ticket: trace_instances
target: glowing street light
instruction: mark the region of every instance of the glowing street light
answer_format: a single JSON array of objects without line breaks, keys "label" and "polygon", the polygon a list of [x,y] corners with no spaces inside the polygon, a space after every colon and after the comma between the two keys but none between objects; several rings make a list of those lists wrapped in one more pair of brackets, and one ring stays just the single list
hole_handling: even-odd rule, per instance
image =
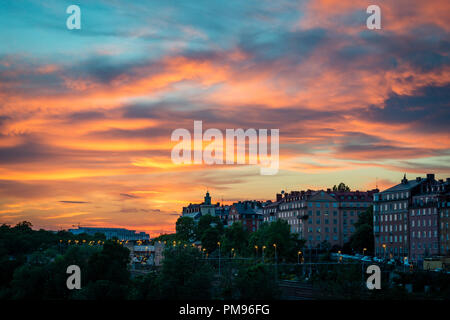
[{"label": "glowing street light", "polygon": [[266,248],[266,246],[262,246],[262,260],[264,264],[264,251]]},{"label": "glowing street light", "polygon": [[221,275],[221,245],[220,241],[218,242],[217,243],[217,244],[219,248],[219,278]]}]

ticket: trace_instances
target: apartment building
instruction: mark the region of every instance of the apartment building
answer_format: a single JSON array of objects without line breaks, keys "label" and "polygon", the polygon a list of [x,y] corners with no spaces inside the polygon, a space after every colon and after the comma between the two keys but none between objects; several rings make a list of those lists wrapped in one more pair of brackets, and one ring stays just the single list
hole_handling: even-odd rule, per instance
[{"label": "apartment building", "polygon": [[447,244],[441,244],[442,234],[446,232],[446,226],[447,203],[444,195],[449,192],[450,180],[436,180],[434,174],[427,174],[426,178],[418,177],[414,180],[408,180],[405,175],[400,184],[394,186],[384,191],[374,195],[374,224],[375,252],[378,257],[402,259],[407,256],[411,261],[422,261],[426,257],[446,254]]},{"label": "apartment building", "polygon": [[278,208],[278,219],[286,220],[291,227],[291,232],[298,233],[300,238],[307,240],[307,246],[315,247],[320,246],[323,242],[327,242],[332,246],[342,246],[349,241],[351,236],[355,230],[354,224],[358,219],[358,215],[366,210],[372,205],[373,199],[373,194],[378,193],[377,189],[366,191],[334,191],[327,189],[326,191],[322,190],[316,191],[311,190],[303,191],[295,191],[285,194]]}]

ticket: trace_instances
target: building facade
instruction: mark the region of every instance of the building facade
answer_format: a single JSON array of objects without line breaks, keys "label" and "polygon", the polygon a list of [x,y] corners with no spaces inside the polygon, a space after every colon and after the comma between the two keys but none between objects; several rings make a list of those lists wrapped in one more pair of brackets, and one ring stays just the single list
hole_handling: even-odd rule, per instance
[{"label": "building facade", "polygon": [[[447,191],[440,196],[438,204],[438,212],[440,219],[440,239],[441,253],[447,255],[445,256],[450,256],[450,232],[449,228],[450,216],[449,217],[450,209],[450,192]],[[447,179],[448,186],[450,184],[449,178]]]},{"label": "building facade", "polygon": [[261,202],[257,201],[239,201],[238,203],[234,203],[231,207],[229,213],[228,221],[228,225],[232,225],[232,224],[237,222],[241,222],[244,228],[250,232],[256,232],[263,221],[263,206]]},{"label": "building facade", "polygon": [[417,262],[429,257],[446,254],[447,244],[441,244],[442,235],[445,231],[446,207],[445,194],[448,193],[450,181],[436,180],[434,174],[427,174],[426,178],[418,177],[414,180],[408,180],[405,175],[400,184],[394,186],[384,191],[374,195],[374,222],[375,254],[379,257],[387,259],[393,258],[402,259],[407,258],[411,261]]},{"label": "building facade", "polygon": [[355,230],[354,224],[358,219],[358,215],[368,209],[373,204],[373,194],[378,193],[377,189],[363,192],[359,191],[334,191],[327,189],[326,191],[322,190],[316,191],[311,190],[303,191],[295,191],[285,194],[278,207],[278,219],[286,220],[291,227],[291,232],[299,234],[299,238],[307,240],[306,246],[311,247],[322,246],[325,242],[332,246],[342,246],[349,241],[351,236]]},{"label": "building facade", "polygon": [[[278,201],[272,202],[269,200],[264,206],[262,210],[263,212],[263,222],[271,223],[277,220],[277,214],[281,200],[281,198],[279,199],[276,200]],[[278,199],[278,194],[277,197]]]},{"label": "building facade", "polygon": [[212,204],[211,197],[208,191],[207,191],[203,202],[198,204],[190,204],[182,209],[182,217],[190,217],[194,219],[197,223],[201,216],[207,215],[207,214],[220,217],[225,226],[227,223],[230,206],[226,206],[222,205],[218,202],[216,204]]}]

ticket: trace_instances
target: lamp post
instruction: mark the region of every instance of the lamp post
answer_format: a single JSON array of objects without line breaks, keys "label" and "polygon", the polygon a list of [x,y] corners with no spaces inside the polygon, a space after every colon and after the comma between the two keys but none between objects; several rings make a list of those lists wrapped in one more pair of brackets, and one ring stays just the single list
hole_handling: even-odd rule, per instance
[{"label": "lamp post", "polygon": [[277,246],[274,242],[273,246],[275,251],[275,278],[277,281],[277,272],[278,274],[277,267]]},{"label": "lamp post", "polygon": [[383,243],[382,246],[384,249],[384,256],[383,258],[385,261],[386,257],[386,244]]},{"label": "lamp post", "polygon": [[254,246],[256,254],[256,260],[258,256],[258,246],[256,245]]},{"label": "lamp post", "polygon": [[221,250],[220,252],[221,248],[221,243],[219,242],[217,242],[219,249],[219,278],[221,275]]},{"label": "lamp post", "polygon": [[365,251],[367,251],[367,248],[363,248],[363,255],[365,255]]},{"label": "lamp post", "polygon": [[234,256],[234,252],[235,250],[233,247],[231,250],[231,258],[235,257]]},{"label": "lamp post", "polygon": [[262,246],[262,261],[264,264],[264,251],[266,248],[266,246]]},{"label": "lamp post", "polygon": [[298,264],[300,264],[300,255],[303,253],[300,251],[298,251]]}]

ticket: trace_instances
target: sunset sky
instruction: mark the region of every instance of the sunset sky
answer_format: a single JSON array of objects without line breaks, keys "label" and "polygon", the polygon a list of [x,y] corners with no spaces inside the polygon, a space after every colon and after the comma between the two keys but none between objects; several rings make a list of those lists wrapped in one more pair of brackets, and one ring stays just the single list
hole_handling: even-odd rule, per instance
[{"label": "sunset sky", "polygon": [[[151,236],[172,231],[183,206],[201,200],[208,188],[215,203],[223,198],[226,203],[248,199],[269,200],[282,190],[320,189],[344,182],[354,189],[385,188],[399,182],[405,172],[410,179],[433,172],[440,178],[450,177],[450,25],[448,20],[450,5],[449,0],[313,0],[297,1],[233,0],[61,1],[0,1],[0,223],[12,224],[26,219],[36,227],[56,230],[78,224],[85,226],[122,227],[149,232]],[[203,128],[280,129],[280,170],[276,176],[261,176],[257,165],[174,165],[171,160],[171,132],[180,127],[193,132],[193,120],[203,120]],[[366,7],[371,4],[380,5],[382,12],[382,30],[368,30],[366,26]],[[81,30],[68,30],[66,8],[73,3],[81,7]]]}]

